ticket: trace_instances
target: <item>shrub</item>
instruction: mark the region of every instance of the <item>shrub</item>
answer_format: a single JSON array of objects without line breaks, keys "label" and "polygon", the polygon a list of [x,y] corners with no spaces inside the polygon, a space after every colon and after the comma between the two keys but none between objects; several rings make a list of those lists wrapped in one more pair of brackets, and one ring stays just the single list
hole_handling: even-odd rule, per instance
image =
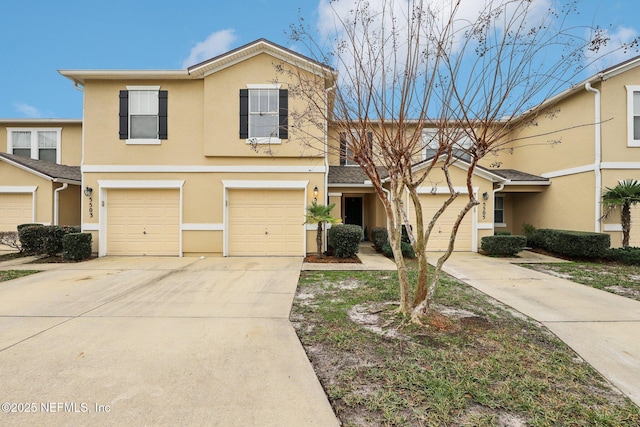
[{"label": "shrub", "polygon": [[611,261],[618,262],[629,265],[640,265],[640,247],[629,247],[625,248],[611,248],[606,251],[605,256],[606,259]]},{"label": "shrub", "polygon": [[20,241],[19,243],[18,233],[15,231],[0,231],[0,245],[4,245],[9,247],[13,249],[21,250]]},{"label": "shrub", "polygon": [[540,237],[537,229],[532,225],[527,223],[523,223],[522,226],[523,232],[527,240],[527,246],[533,248],[542,247],[540,241]]},{"label": "shrub", "polygon": [[55,256],[63,251],[63,246],[62,241],[64,236],[71,233],[80,233],[80,227],[62,226],[44,226],[45,230],[43,234],[43,245],[39,253],[43,253],[49,256]]},{"label": "shrub", "polygon": [[494,235],[499,236],[512,235],[511,231],[506,231],[507,230],[503,231],[498,231],[494,232]]},{"label": "shrub", "polygon": [[44,230],[44,226],[41,224],[22,224],[17,226],[19,239],[23,252],[27,254],[39,254],[43,244]]},{"label": "shrub", "polygon": [[374,244],[375,248],[378,252],[382,252],[384,245],[388,243],[389,239],[388,238],[388,232],[386,228],[382,227],[376,227],[371,229],[371,238]]},{"label": "shrub", "polygon": [[352,224],[338,224],[331,227],[329,231],[329,242],[334,248],[335,256],[339,258],[347,258],[355,256],[358,252],[360,242],[363,236],[362,227]]},{"label": "shrub", "polygon": [[[410,243],[408,243],[401,241],[401,250],[404,258],[412,259],[416,257],[415,252],[413,248]],[[393,259],[393,252],[390,243],[387,242],[383,247],[382,250],[383,255],[389,258]]]},{"label": "shrub", "polygon": [[544,229],[540,229],[536,232],[541,247],[554,253],[574,258],[599,258],[604,256],[606,251],[610,245],[610,235],[603,233],[585,232],[564,230]]},{"label": "shrub", "polygon": [[514,255],[521,251],[525,248],[527,241],[526,236],[510,235],[497,235],[493,236],[486,236],[481,239],[481,248],[487,255],[510,256]]},{"label": "shrub", "polygon": [[92,237],[90,233],[70,233],[62,236],[62,248],[63,258],[70,260],[81,260],[89,258],[91,255]]}]

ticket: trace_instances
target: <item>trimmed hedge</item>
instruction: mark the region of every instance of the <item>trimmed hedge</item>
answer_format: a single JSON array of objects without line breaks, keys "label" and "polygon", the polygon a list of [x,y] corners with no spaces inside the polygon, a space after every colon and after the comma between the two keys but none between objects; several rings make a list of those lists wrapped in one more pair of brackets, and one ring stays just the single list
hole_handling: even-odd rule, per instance
[{"label": "trimmed hedge", "polygon": [[378,252],[382,252],[384,245],[388,243],[389,239],[388,238],[388,232],[386,228],[382,227],[376,227],[371,229],[371,239],[375,247]]},{"label": "trimmed hedge", "polygon": [[42,252],[49,256],[55,256],[59,254],[63,251],[63,239],[65,235],[73,233],[78,233],[81,231],[79,226],[44,226],[45,230],[43,238],[43,243]]},{"label": "trimmed hedge", "polygon": [[[415,252],[411,244],[403,241],[401,241],[401,250],[404,258],[414,259],[416,257]],[[387,242],[382,249],[382,253],[387,257],[393,259],[393,252],[390,243]]]},{"label": "trimmed hedge", "polygon": [[512,235],[512,232],[510,231],[496,231],[495,230],[494,235],[499,236]]},{"label": "trimmed hedge", "polygon": [[359,245],[363,235],[362,227],[352,224],[338,224],[331,227],[329,231],[329,242],[334,248],[334,253],[337,258],[347,258],[355,256],[359,250]]},{"label": "trimmed hedge", "polygon": [[481,238],[481,248],[487,255],[510,256],[514,255],[521,251],[526,247],[527,239],[525,236],[511,235],[506,235],[502,234],[500,235],[488,236]]},{"label": "trimmed hedge", "polygon": [[62,242],[62,250],[63,258],[77,261],[89,258],[91,256],[92,242],[92,237],[90,233],[81,233],[70,233],[63,236],[61,240]]},{"label": "trimmed hedge", "polygon": [[543,248],[557,254],[575,258],[599,258],[603,257],[610,246],[610,235],[602,233],[547,229],[538,229],[535,234],[536,241]]},{"label": "trimmed hedge", "polygon": [[23,252],[27,254],[35,254],[39,253],[43,245],[44,235],[44,226],[41,224],[22,224],[17,226],[19,240]]},{"label": "trimmed hedge", "polygon": [[618,262],[629,265],[636,265],[640,266],[640,247],[628,247],[626,248],[611,248],[607,250],[605,254],[605,258],[610,261]]}]

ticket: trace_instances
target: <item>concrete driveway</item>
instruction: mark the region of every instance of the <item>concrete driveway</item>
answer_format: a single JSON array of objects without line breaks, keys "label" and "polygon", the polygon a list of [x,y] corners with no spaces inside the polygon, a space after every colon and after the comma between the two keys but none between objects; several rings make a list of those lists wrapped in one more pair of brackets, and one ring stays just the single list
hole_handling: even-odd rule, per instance
[{"label": "concrete driveway", "polygon": [[0,401],[3,405],[0,420],[1,425],[210,425],[233,426],[332,426],[338,422],[288,319],[302,261],[298,258],[127,258],[107,257],[83,263],[72,264],[0,284]]}]

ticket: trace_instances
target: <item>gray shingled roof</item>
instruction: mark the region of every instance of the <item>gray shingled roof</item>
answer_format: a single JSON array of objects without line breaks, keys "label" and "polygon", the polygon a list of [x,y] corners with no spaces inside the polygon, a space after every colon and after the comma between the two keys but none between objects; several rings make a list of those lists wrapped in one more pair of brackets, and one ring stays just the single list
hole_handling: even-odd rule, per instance
[{"label": "gray shingled roof", "polygon": [[[369,177],[365,174],[359,166],[329,166],[328,181],[329,184],[364,184],[365,181],[369,181]],[[378,167],[378,172],[382,178],[387,176],[386,170],[382,167]]]},{"label": "gray shingled roof", "polygon": [[82,178],[80,168],[79,166],[71,166],[56,164],[40,160],[37,160],[5,153],[0,153],[0,158],[9,163],[15,163],[40,174],[47,176],[52,180],[75,181],[80,184]]},{"label": "gray shingled roof", "polygon": [[509,180],[513,182],[524,181],[535,181],[548,182],[550,179],[512,169],[491,169],[491,172]]}]

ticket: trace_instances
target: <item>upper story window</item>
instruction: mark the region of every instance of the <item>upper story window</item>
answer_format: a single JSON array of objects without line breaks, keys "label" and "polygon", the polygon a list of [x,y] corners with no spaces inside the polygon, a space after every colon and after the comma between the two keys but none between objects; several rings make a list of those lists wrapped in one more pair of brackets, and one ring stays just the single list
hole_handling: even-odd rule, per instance
[{"label": "upper story window", "polygon": [[7,142],[7,153],[19,156],[47,161],[53,163],[60,163],[61,128],[7,128],[8,135]]},{"label": "upper story window", "polygon": [[[425,128],[422,132],[422,159],[425,160],[434,157],[437,153],[440,145],[439,132],[437,128]],[[472,141],[468,136],[464,135],[458,139],[453,149],[453,156],[457,158],[468,160],[470,156],[465,150],[472,146]]]},{"label": "upper story window", "polygon": [[280,143],[282,139],[288,139],[288,90],[279,88],[277,84],[269,85],[247,85],[248,89],[240,89],[240,139],[246,139],[248,143]]},{"label": "upper story window", "polygon": [[120,139],[126,139],[128,144],[159,144],[161,140],[167,139],[167,91],[161,91],[159,86],[127,86],[127,90],[120,92],[120,126],[119,133]]},{"label": "upper story window", "polygon": [[640,85],[626,85],[627,93],[627,116],[628,138],[627,146],[632,147],[640,147]]},{"label": "upper story window", "polygon": [[[354,158],[354,151],[357,151],[358,145],[358,136],[345,132],[340,132],[340,165],[354,166],[358,165]],[[373,132],[367,132],[367,137],[370,150],[373,150]]]}]

